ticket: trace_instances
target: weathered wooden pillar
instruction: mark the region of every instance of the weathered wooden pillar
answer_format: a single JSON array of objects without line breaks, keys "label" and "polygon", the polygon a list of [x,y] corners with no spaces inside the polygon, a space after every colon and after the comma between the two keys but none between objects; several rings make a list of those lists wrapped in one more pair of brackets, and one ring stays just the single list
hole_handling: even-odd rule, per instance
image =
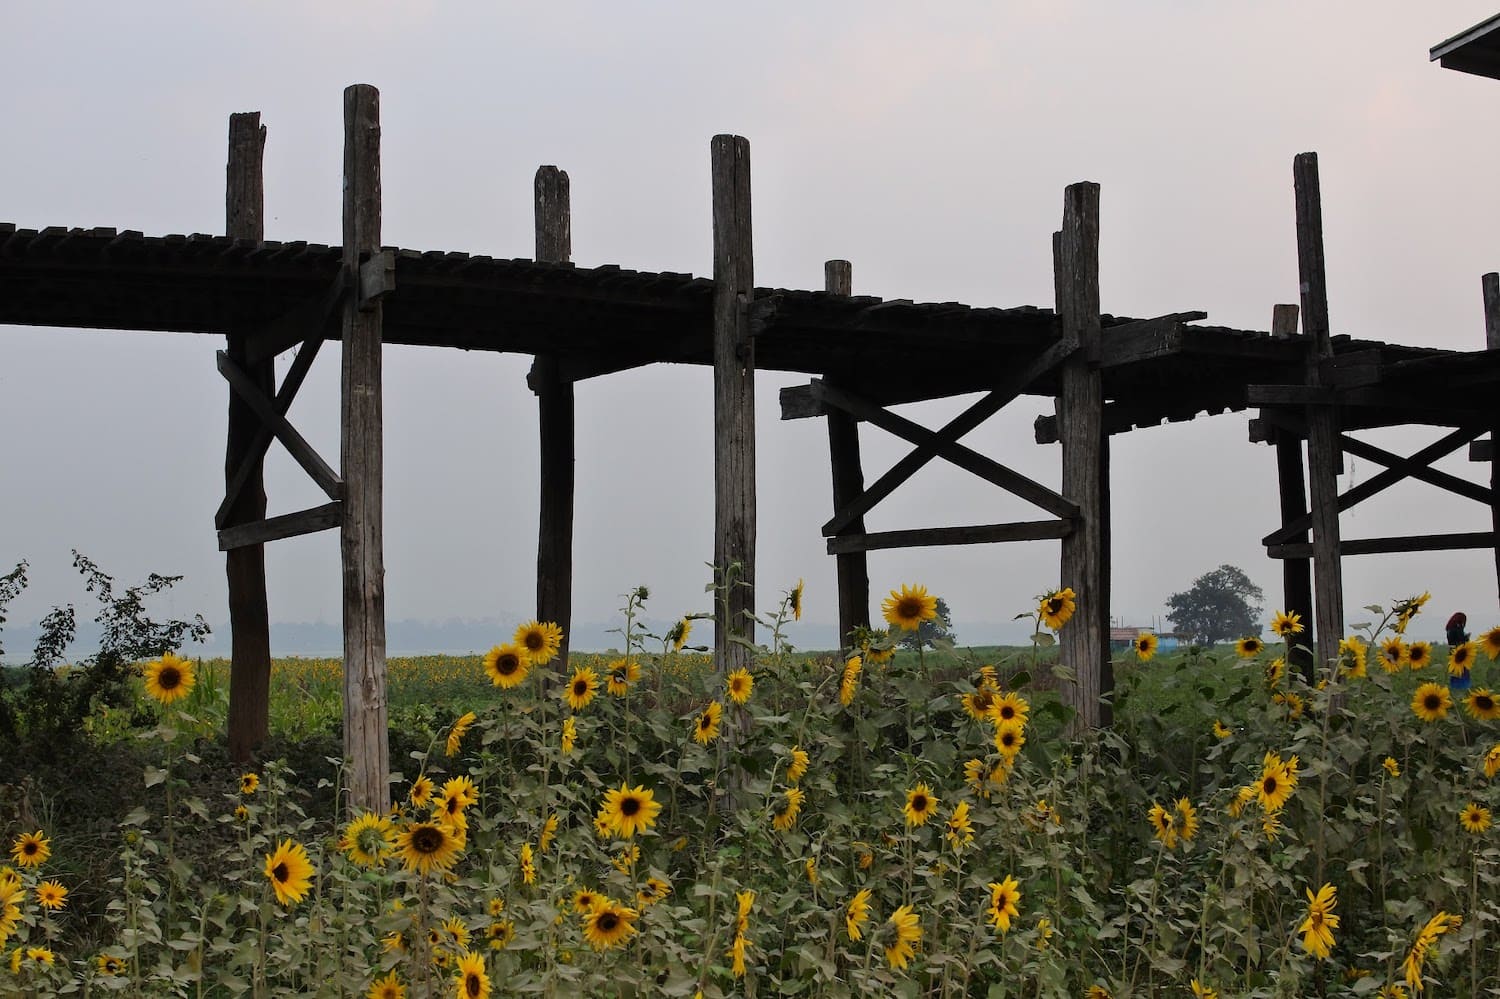
[{"label": "weathered wooden pillar", "polygon": [[[271,663],[268,607],[263,544],[254,544],[228,550],[226,560],[231,657],[227,729],[229,753],[235,762],[248,762],[269,732],[268,706]],[[262,162],[266,132],[257,111],[230,115],[226,185],[226,234],[235,239],[264,240],[264,192]],[[229,394],[226,454],[226,487],[230,486],[261,425],[251,407],[232,389]],[[267,506],[261,462],[256,462],[223,526],[231,526],[263,520]],[[247,359],[247,332],[233,330],[228,334],[227,354],[265,394],[274,395],[274,358],[250,364]]]},{"label": "weathered wooden pillar", "polygon": [[[839,510],[864,491],[857,417],[847,412],[829,407],[827,417],[834,510]],[[867,554],[862,551],[837,554],[836,559],[838,599],[839,645],[841,649],[850,647],[850,634],[857,628],[870,626]],[[825,291],[831,295],[847,297],[852,294],[852,264],[845,260],[830,260],[825,263]],[[864,534],[865,528],[862,515],[850,523],[841,533]],[[844,387],[839,380],[829,377],[828,382],[837,387]]]},{"label": "weathered wooden pillar", "polygon": [[[537,620],[559,624],[565,636],[552,672],[566,674],[571,620],[572,553],[575,474],[575,413],[573,384],[560,379],[556,355],[536,355],[529,381],[538,398],[539,414],[540,459],[539,475],[540,503],[537,566]],[[554,166],[540,166],[534,181],[535,260],[563,264],[571,260],[570,191],[568,174]]]},{"label": "weathered wooden pillar", "polygon": [[[1496,499],[1492,500],[1492,528],[1495,533],[1496,543],[1494,551],[1497,579],[1497,593],[1500,593],[1500,417],[1491,425],[1490,442],[1490,460],[1491,464],[1490,485]],[[1482,275],[1482,287],[1485,318],[1486,350],[1500,349],[1500,273],[1492,272]]]},{"label": "weathered wooden pillar", "polygon": [[750,664],[751,649],[730,640],[732,634],[753,642],[756,522],[754,391],[754,351],[746,313],[754,288],[751,216],[750,155],[747,139],[734,135],[715,135],[711,142],[714,269],[713,328],[714,332],[715,524],[714,567],[730,585],[715,603],[715,652],[718,669],[730,670]]},{"label": "weathered wooden pillar", "polygon": [[1061,585],[1075,590],[1079,610],[1060,634],[1061,663],[1076,672],[1076,683],[1064,689],[1065,700],[1077,713],[1069,729],[1074,733],[1109,724],[1111,712],[1100,699],[1112,690],[1113,678],[1108,639],[1109,619],[1108,442],[1103,420],[1102,379],[1099,364],[1101,337],[1098,257],[1099,233],[1099,185],[1086,182],[1071,185],[1066,189],[1062,232],[1055,239],[1055,288],[1064,337],[1077,340],[1080,349],[1062,364],[1058,419],[1062,458],[1062,495],[1080,507],[1076,528],[1061,541]]},{"label": "weathered wooden pillar", "polygon": [[[342,403],[341,458],[345,508],[341,532],[343,590],[345,755],[350,808],[385,813],[389,804],[389,762],[386,690],[386,649],[383,550],[382,304],[357,292],[345,300],[342,330]],[[344,91],[345,138],[343,220],[343,263],[358,290],[361,265],[381,250],[381,207],[379,93],[372,85],[353,85]]]},{"label": "weathered wooden pillar", "polygon": [[[1336,659],[1343,632],[1342,581],[1337,476],[1342,464],[1337,411],[1331,403],[1307,406],[1307,428],[1308,476],[1312,525],[1317,670],[1327,669]],[[1321,387],[1320,362],[1333,354],[1330,338],[1317,153],[1298,153],[1293,162],[1302,325],[1307,345],[1307,385]]]},{"label": "weathered wooden pillar", "polygon": [[[1302,439],[1279,427],[1274,434],[1281,518],[1282,524],[1288,524],[1308,514]],[[1309,559],[1282,559],[1284,611],[1299,613],[1305,631],[1297,639],[1304,644],[1314,642],[1316,633],[1312,591],[1312,565]],[[1271,333],[1278,338],[1291,338],[1297,336],[1298,306],[1293,304],[1274,305]],[[1300,670],[1309,683],[1314,682],[1314,657],[1303,648],[1295,648],[1290,655],[1291,664]],[[1289,539],[1289,543],[1307,543],[1308,537],[1305,531]]]}]

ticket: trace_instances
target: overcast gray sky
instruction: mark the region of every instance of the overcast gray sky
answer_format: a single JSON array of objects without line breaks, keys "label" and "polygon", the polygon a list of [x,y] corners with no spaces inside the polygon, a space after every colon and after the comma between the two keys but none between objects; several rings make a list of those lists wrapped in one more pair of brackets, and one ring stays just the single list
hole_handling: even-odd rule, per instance
[{"label": "overcast gray sky", "polygon": [[[532,254],[531,174],[545,162],[570,172],[576,262],[711,273],[709,138],[720,131],[747,135],[752,147],[756,283],[820,288],[825,258],[852,259],[856,293],[990,306],[1051,305],[1050,233],[1059,225],[1064,185],[1086,179],[1102,184],[1101,286],[1105,311],[1140,316],[1203,308],[1214,323],[1266,330],[1274,303],[1297,301],[1291,162],[1298,151],[1320,152],[1332,328],[1361,337],[1461,349],[1483,347],[1479,274],[1499,267],[1500,84],[1429,65],[1428,47],[1494,13],[1493,1],[1209,4],[1072,2],[768,4],[443,4],[370,1],[310,4],[4,4],[0,18],[9,53],[0,64],[0,218],[25,227],[106,225],[155,233],[222,232],[226,119],[237,110],[263,113],[268,239],[339,242],[343,87],[370,82],[382,91],[385,244],[506,256]],[[125,582],[155,571],[186,576],[166,610],[225,619],[223,568],[211,521],[222,494],[226,385],[213,368],[220,337],[0,327],[0,563],[29,558],[35,583],[10,620],[33,621],[52,603],[83,600],[67,551],[75,546]],[[536,411],[523,356],[386,347],[386,599],[390,618],[516,618],[533,609],[537,502]],[[578,385],[575,616],[608,618],[626,589],[647,582],[659,617],[700,610],[712,542],[711,371],[659,365]],[[1246,413],[1130,433],[1113,441],[1114,615],[1149,624],[1169,594],[1224,561],[1243,566],[1277,604],[1281,574],[1257,541],[1277,525],[1273,453],[1246,440]],[[823,422],[779,422],[777,389],[802,379],[765,372],[757,378],[761,604],[805,576],[810,620],[835,621],[834,567],[817,529],[832,511]],[[1057,542],[871,553],[872,592],[915,581],[946,597],[959,621],[1006,621],[1057,580]],[[1434,612],[1419,633],[1437,637],[1449,609],[1465,609],[1481,628],[1500,620],[1491,552],[1348,558],[1344,573],[1350,608],[1431,589]],[[1031,518],[1025,506],[958,471],[932,465],[867,518],[872,530]],[[328,532],[267,547],[273,620],[337,622],[341,600],[337,532]],[[1410,482],[1344,515],[1345,537],[1489,528],[1486,508]],[[1033,443],[1030,423],[1051,401],[1023,399],[967,441],[1048,484],[1060,480],[1058,449]],[[337,347],[320,358],[291,415],[326,458],[338,459]],[[323,501],[292,461],[274,448],[266,476],[273,514]],[[867,481],[902,453],[880,430],[864,429]],[[1375,443],[1409,451],[1437,432],[1371,434]],[[910,406],[913,417],[936,424],[962,402]],[[1441,466],[1473,478],[1480,470],[1460,455]],[[1351,460],[1342,485],[1376,470]]]}]

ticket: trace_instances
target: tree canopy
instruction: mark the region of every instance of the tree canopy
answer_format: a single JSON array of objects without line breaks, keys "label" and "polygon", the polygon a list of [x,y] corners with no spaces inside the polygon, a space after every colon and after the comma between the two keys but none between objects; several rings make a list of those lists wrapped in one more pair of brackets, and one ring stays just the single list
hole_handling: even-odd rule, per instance
[{"label": "tree canopy", "polygon": [[1188,590],[1171,595],[1167,600],[1168,617],[1179,633],[1191,636],[1192,641],[1199,644],[1213,644],[1223,640],[1260,633],[1263,593],[1242,570],[1232,565],[1225,564],[1195,579]]}]

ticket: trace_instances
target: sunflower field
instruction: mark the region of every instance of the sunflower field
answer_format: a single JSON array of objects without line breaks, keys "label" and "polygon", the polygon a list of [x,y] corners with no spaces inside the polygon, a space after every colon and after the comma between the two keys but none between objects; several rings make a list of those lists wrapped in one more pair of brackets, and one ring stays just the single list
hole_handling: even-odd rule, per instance
[{"label": "sunflower field", "polygon": [[[747,668],[725,673],[691,646],[691,619],[656,637],[638,629],[644,589],[627,596],[620,654],[556,663],[560,631],[532,621],[448,683],[433,683],[424,711],[399,714],[390,814],[346,814],[337,755],[230,771],[204,763],[217,737],[201,712],[215,670],[169,654],[143,665],[136,723],[102,723],[90,736],[144,747],[127,809],[101,843],[61,834],[24,801],[3,821],[8,863],[0,871],[0,995],[479,997],[494,995],[597,996],[1263,997],[1500,995],[1500,854],[1492,819],[1500,764],[1500,696],[1484,685],[1500,652],[1500,627],[1449,649],[1407,638],[1426,595],[1371,610],[1326,669],[1287,668],[1306,638],[1295,615],[1281,614],[1229,652],[1195,649],[1167,658],[1147,633],[1118,655],[1113,728],[1072,738],[1058,690],[1071,676],[1051,655],[1078,602],[1068,589],[1039,596],[1033,647],[990,662],[945,649],[894,656],[894,641],[936,612],[924,587],[904,584],[883,605],[888,630],[861,634],[850,658],[795,655],[780,638],[782,623],[802,612],[800,584],[762,625],[772,638]],[[302,664],[301,702],[337,692],[337,669]]]}]

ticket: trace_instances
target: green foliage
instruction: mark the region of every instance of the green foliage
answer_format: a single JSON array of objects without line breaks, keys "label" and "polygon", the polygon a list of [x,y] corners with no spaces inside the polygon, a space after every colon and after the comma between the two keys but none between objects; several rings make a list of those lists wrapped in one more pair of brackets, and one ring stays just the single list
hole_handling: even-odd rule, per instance
[{"label": "green foliage", "polygon": [[1262,612],[1263,591],[1251,581],[1243,571],[1226,564],[1197,578],[1187,591],[1174,594],[1167,598],[1168,617],[1180,633],[1192,636],[1192,641],[1210,645],[1226,639],[1260,633],[1259,618]]}]

